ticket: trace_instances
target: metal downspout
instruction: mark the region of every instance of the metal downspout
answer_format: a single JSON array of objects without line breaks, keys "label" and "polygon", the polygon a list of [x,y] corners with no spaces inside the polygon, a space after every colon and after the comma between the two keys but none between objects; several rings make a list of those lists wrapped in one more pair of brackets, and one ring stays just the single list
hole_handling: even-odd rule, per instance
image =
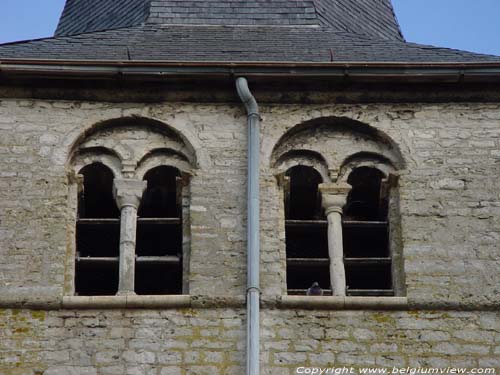
[{"label": "metal downspout", "polygon": [[237,92],[245,107],[247,112],[248,134],[248,174],[247,201],[247,320],[247,345],[246,350],[247,352],[246,375],[259,375],[260,371],[260,365],[259,354],[260,349],[259,322],[259,300],[260,296],[259,281],[260,225],[259,214],[260,206],[259,191],[260,117],[256,100],[249,90],[247,80],[243,77],[239,77],[236,81]]}]

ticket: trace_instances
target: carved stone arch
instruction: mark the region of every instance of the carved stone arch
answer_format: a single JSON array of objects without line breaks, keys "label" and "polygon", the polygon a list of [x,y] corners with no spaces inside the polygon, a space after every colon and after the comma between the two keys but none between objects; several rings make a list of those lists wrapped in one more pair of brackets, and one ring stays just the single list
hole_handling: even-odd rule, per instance
[{"label": "carved stone arch", "polygon": [[283,155],[295,150],[303,150],[318,153],[324,158],[331,175],[335,176],[339,171],[345,160],[351,155],[362,152],[366,153],[377,154],[389,160],[398,169],[403,169],[405,165],[404,159],[398,145],[386,133],[367,124],[345,117],[321,117],[298,124],[284,133],[274,146],[270,156],[270,165],[274,165]]},{"label": "carved stone arch", "polygon": [[307,166],[316,170],[321,176],[324,182],[330,182],[328,171],[328,167],[326,161],[320,153],[308,150],[292,150],[280,156],[273,165],[273,167],[276,171],[276,176],[285,173],[293,167],[298,166]]},{"label": "carved stone arch", "polygon": [[339,175],[339,181],[346,182],[351,172],[358,168],[363,167],[367,167],[374,168],[378,170],[383,174],[386,179],[391,174],[397,173],[397,169],[394,165],[392,161],[384,156],[373,153],[361,152],[352,155],[345,159],[340,168]]},{"label": "carved stone arch", "polygon": [[74,154],[71,162],[72,172],[76,175],[84,167],[93,163],[101,163],[110,169],[115,178],[122,178],[122,164],[119,155],[112,150],[102,147],[95,147],[93,148],[85,148],[78,151],[78,153]]},{"label": "carved stone arch", "polygon": [[[192,168],[209,168],[211,164],[211,160],[209,155],[205,148],[199,141],[196,135],[187,128],[185,127],[180,128],[175,122],[169,122],[167,126],[169,127],[177,133],[188,147],[190,151],[195,157],[194,159],[190,161],[192,165]],[[155,117],[151,117],[152,120],[159,122],[165,125],[162,119],[159,119]]]},{"label": "carved stone arch", "polygon": [[193,168],[189,161],[182,153],[169,149],[155,149],[145,155],[138,163],[135,173],[135,178],[142,180],[147,172],[152,169],[159,166],[169,166],[174,167],[184,174],[193,175]]},{"label": "carved stone arch", "polygon": [[[182,154],[195,169],[200,164],[197,155],[197,151],[190,140],[179,130],[158,120],[148,118],[132,116],[106,120],[96,123],[77,136],[70,148],[68,161],[70,162],[81,149],[101,147],[111,150],[117,154],[122,161],[123,166],[128,165],[135,165],[154,149],[164,148],[173,150],[178,153]],[[200,146],[197,150],[201,150]]]}]

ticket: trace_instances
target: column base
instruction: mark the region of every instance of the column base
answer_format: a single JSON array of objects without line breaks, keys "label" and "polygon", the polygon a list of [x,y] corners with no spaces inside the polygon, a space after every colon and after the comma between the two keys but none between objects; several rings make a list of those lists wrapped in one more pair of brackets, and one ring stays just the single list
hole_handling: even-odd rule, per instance
[{"label": "column base", "polygon": [[116,296],[134,296],[137,294],[133,291],[118,291],[116,294]]}]

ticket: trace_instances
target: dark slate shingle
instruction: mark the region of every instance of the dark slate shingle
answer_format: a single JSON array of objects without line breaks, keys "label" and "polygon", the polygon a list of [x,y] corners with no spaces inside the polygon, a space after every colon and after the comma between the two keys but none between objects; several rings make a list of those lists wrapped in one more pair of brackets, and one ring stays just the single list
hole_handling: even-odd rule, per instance
[{"label": "dark slate shingle", "polygon": [[316,10],[324,26],[333,28],[337,30],[342,30],[356,34],[366,35],[373,38],[378,38],[398,40],[403,40],[403,39],[392,5],[391,0],[315,0]]},{"label": "dark slate shingle", "polygon": [[209,24],[228,25],[256,25],[269,26],[278,24],[283,25],[320,25],[316,12],[314,0],[256,0],[252,1],[242,0],[152,0],[150,7],[151,16],[148,20],[149,24],[155,23],[160,24],[194,24],[205,25]]},{"label": "dark slate shingle", "polygon": [[333,61],[345,62],[471,62],[500,61],[500,57],[486,55],[384,39],[375,39],[348,33],[319,28],[216,26],[170,26],[146,25],[114,30],[0,45],[0,59],[13,58],[87,60],[127,60],[129,56],[133,60],[167,60],[171,61],[268,62],[272,61],[287,62],[329,62],[333,52]]},{"label": "dark slate shingle", "polygon": [[107,30],[138,25],[146,21],[148,14],[148,4],[149,0],[67,0],[65,6],[55,33],[56,36],[64,36],[97,31]]},{"label": "dark slate shingle", "polygon": [[333,62],[469,62],[500,61],[499,57],[403,42],[390,0],[68,0],[59,24],[55,38],[51,38],[0,45],[0,59],[13,58],[83,60],[149,60],[243,62],[251,61],[260,62],[330,62],[333,54]]},{"label": "dark slate shingle", "polygon": [[340,31],[345,31],[377,38],[403,40],[392,8],[390,0],[67,0],[63,13],[56,31],[56,36],[63,36],[135,26],[142,24],[183,25],[187,24],[200,25],[244,25],[267,26],[321,26]]}]

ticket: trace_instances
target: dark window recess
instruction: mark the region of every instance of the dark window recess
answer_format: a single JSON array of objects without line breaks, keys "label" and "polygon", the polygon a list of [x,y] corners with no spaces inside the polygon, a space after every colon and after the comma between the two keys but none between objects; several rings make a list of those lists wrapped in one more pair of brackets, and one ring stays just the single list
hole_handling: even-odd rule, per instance
[{"label": "dark window recess", "polygon": [[78,214],[76,229],[76,254],[75,277],[75,295],[115,295],[118,289],[119,235],[119,212],[112,194],[113,182],[113,174],[107,167],[100,163],[93,163],[81,169],[79,173],[83,176],[83,185],[79,191]]},{"label": "dark window recess", "polygon": [[161,166],[152,169],[147,172],[144,179],[149,183],[143,197],[138,215],[136,254],[136,268],[135,289],[136,293],[142,295],[169,294],[182,294],[182,182],[179,171],[174,167]]},{"label": "dark window recess", "polygon": [[176,168],[167,166],[161,166],[152,169],[145,174],[144,179],[148,184],[147,188],[143,195],[138,213],[140,218],[165,218],[169,217],[176,218],[180,217],[181,213],[180,196],[181,192],[178,188],[178,181],[180,177],[180,173]]},{"label": "dark window recess", "polygon": [[323,221],[291,220],[286,220],[286,245],[287,257],[292,258],[329,258],[327,235],[327,222]]},{"label": "dark window recess", "polygon": [[118,260],[110,262],[102,262],[102,263],[82,260],[76,262],[76,275],[75,282],[77,295],[85,296],[106,295],[116,295],[118,288]]},{"label": "dark window recess", "polygon": [[383,181],[383,175],[378,169],[367,167],[356,168],[350,175],[348,181],[352,188],[344,208],[343,229],[344,260],[346,271],[347,295],[374,296],[393,295],[391,268],[392,261],[389,249],[389,241],[388,204],[387,193]]},{"label": "dark window recess", "polygon": [[347,290],[349,295],[391,295],[391,264],[364,264],[346,264],[346,282],[348,286]]},{"label": "dark window recess", "polygon": [[331,293],[330,284],[327,232],[327,223],[321,208],[321,197],[317,186],[323,181],[320,175],[313,167],[297,166],[292,168],[286,173],[284,190],[285,196],[285,220],[287,268],[287,287],[289,295],[305,295],[308,289],[315,281],[323,288],[325,294]]},{"label": "dark window recess", "polygon": [[343,228],[344,256],[348,258],[355,257],[389,257],[388,238],[388,227],[387,222],[376,222],[362,221],[356,222],[348,221],[344,221]]},{"label": "dark window recess", "polygon": [[100,163],[94,163],[84,167],[80,170],[79,174],[83,176],[83,190],[79,195],[79,218],[118,218],[120,214],[113,196],[113,182],[114,178],[113,174],[109,168]]},{"label": "dark window recess", "polygon": [[317,186],[323,181],[320,175],[314,168],[303,166],[297,166],[292,168],[285,174],[289,179],[289,190],[286,204],[287,208],[286,218],[294,220],[311,220],[324,218],[321,207],[321,197]]},{"label": "dark window recess", "polygon": [[381,196],[383,175],[378,169],[367,167],[360,167],[351,172],[348,178],[348,183],[353,187],[349,194],[346,206],[344,208],[344,220],[380,221],[387,220],[387,197]]}]

